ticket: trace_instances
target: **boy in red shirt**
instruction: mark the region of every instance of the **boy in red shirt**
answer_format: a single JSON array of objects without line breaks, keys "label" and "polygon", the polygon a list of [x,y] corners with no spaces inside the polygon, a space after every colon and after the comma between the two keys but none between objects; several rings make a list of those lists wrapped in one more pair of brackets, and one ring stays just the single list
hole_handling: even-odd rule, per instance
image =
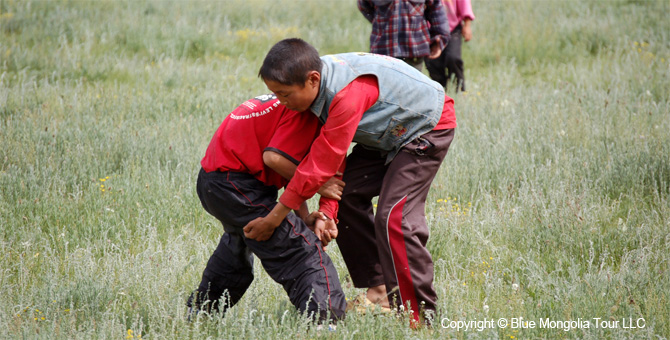
[{"label": "boy in red shirt", "polygon": [[[258,74],[284,105],[294,110],[312,112],[324,124],[309,153],[297,168],[294,176],[270,214],[249,223],[244,229],[246,236],[257,240],[268,239],[286,214],[314,194],[340,167],[352,142],[357,143],[347,160],[343,180],[347,183],[340,204],[338,245],[356,287],[367,288],[367,299],[386,307],[404,308],[411,311],[415,326],[421,321],[434,319],[437,298],[433,283],[433,261],[426,247],[429,232],[425,218],[425,201],[431,184],[453,139],[456,126],[453,99],[445,96],[443,87],[406,63],[390,57],[365,53],[345,53],[320,57],[315,48],[303,41],[295,38],[280,41],[270,49]],[[377,212],[373,213],[372,198],[379,196]]]},{"label": "boy in red shirt", "polygon": [[[196,310],[227,310],[239,301],[253,280],[253,253],[258,257],[268,274],[286,290],[293,305],[302,312],[323,322],[329,314],[332,321],[344,317],[346,303],[333,262],[324,251],[319,238],[324,240],[324,245],[337,234],[332,219],[336,218],[337,206],[335,199],[339,199],[343,182],[334,179],[322,187],[319,213],[308,214],[306,205],[298,206],[299,217],[291,212],[283,219],[271,238],[261,241],[246,238],[242,229],[247,223],[257,217],[266,215],[277,203],[278,189],[285,186],[320,130],[320,123],[315,117],[290,110],[280,104],[273,94],[249,99],[227,116],[214,135],[201,162],[202,168],[197,179],[197,193],[205,210],[221,221],[225,232],[205,268],[199,288],[189,299],[187,305]],[[318,236],[308,228],[303,219],[313,224]],[[324,199],[325,195],[334,199]]]}]

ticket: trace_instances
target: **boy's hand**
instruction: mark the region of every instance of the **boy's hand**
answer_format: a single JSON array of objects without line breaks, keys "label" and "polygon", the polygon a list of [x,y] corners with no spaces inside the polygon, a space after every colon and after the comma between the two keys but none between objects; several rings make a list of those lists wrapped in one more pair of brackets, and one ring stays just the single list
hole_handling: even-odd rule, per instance
[{"label": "boy's hand", "polygon": [[471,40],[472,36],[472,32],[470,22],[472,22],[468,19],[465,19],[462,26],[462,35],[465,41],[467,42]]},{"label": "boy's hand", "polygon": [[243,229],[245,237],[258,241],[264,241],[269,239],[272,235],[274,231],[282,222],[291,210],[280,202],[278,202],[273,208],[267,216],[263,217],[259,217],[249,222]]},{"label": "boy's hand", "polygon": [[307,217],[303,219],[305,223],[309,228],[310,230],[314,231],[314,225],[317,219],[326,219],[326,217],[323,213],[319,211],[315,211],[315,212],[310,213]]},{"label": "boy's hand", "polygon": [[314,232],[321,242],[323,247],[324,251],[327,250],[326,247],[332,240],[336,238],[338,234],[338,230],[335,221],[331,219],[326,217],[322,212],[317,211],[310,214],[305,221],[309,228]]},{"label": "boy's hand", "polygon": [[322,221],[324,224],[322,235],[322,243],[324,243],[324,246],[331,242],[333,239],[337,238],[339,232],[336,224],[334,220],[332,219],[328,219],[324,221]]},{"label": "boy's hand", "polygon": [[[339,201],[341,198],[342,192],[345,185],[345,182],[335,177],[331,177],[318,191],[319,194],[324,197],[334,199]],[[340,173],[336,174],[341,176]]]},{"label": "boy's hand", "polygon": [[430,44],[430,53],[428,57],[428,59],[434,59],[438,58],[441,54],[442,50],[440,48],[439,42],[440,38],[438,36],[437,39]]},{"label": "boy's hand", "polygon": [[258,241],[264,241],[269,239],[272,235],[276,227],[269,221],[265,218],[259,217],[248,223],[243,229],[245,237]]}]

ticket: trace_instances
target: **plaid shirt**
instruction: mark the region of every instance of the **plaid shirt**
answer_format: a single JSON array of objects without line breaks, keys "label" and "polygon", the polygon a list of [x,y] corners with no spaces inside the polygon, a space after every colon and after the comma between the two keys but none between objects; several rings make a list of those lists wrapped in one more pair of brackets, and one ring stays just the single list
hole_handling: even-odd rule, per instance
[{"label": "plaid shirt", "polygon": [[370,52],[401,58],[427,57],[430,53],[431,42],[439,44],[440,51],[444,49],[449,39],[450,33],[446,10],[441,0],[358,0],[359,11],[372,23],[372,30],[370,38]]}]

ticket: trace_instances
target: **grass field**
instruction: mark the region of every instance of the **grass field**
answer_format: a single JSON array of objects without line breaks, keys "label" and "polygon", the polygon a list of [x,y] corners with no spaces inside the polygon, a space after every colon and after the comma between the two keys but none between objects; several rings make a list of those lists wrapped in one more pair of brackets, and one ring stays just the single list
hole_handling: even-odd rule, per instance
[{"label": "grass field", "polygon": [[[455,141],[430,191],[426,214],[432,232],[428,246],[434,257],[440,324],[431,329],[410,330],[405,319],[350,314],[335,332],[318,331],[294,312],[283,290],[257,265],[255,281],[241,302],[226,315],[185,320],[185,300],[196,284],[223,228],[202,209],[195,193],[195,179],[208,141],[226,114],[245,99],[268,92],[256,73],[268,48],[279,39],[298,36],[314,44],[321,54],[367,50],[370,27],[351,0],[245,1],[0,1],[0,339],[460,339],[668,339],[670,335],[670,25],[668,1],[508,1],[474,0],[473,40],[463,47],[469,91],[454,96],[459,124]],[[360,292],[347,283],[347,272],[336,244],[329,248],[349,298]],[[449,321],[491,321],[476,330],[455,329]]]}]

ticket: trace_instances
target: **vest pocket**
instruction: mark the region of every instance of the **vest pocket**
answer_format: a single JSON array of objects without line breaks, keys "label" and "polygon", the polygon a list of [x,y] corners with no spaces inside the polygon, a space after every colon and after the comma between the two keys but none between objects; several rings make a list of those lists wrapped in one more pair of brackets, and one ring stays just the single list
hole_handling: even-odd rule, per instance
[{"label": "vest pocket", "polygon": [[412,124],[408,122],[402,121],[396,118],[392,117],[389,122],[386,129],[378,139],[378,143],[383,146],[387,146],[387,150],[393,149],[399,141],[407,139],[407,133],[409,133],[412,127]]}]

